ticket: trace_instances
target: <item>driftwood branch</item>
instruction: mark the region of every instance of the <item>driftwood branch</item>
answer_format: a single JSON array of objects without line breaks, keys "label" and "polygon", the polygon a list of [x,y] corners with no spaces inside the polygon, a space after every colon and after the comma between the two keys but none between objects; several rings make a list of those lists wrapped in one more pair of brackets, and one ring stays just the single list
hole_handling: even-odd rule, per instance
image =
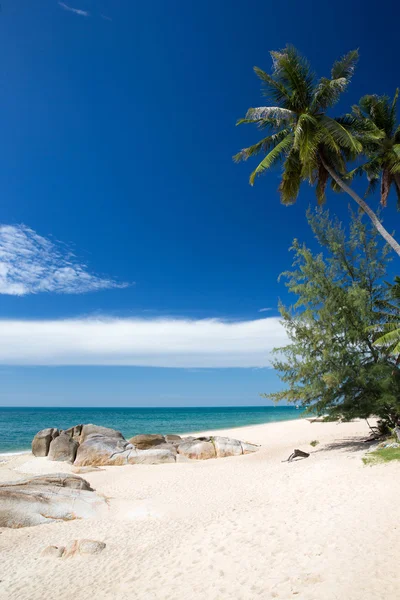
[{"label": "driftwood branch", "polygon": [[281,461],[284,462],[291,462],[296,458],[306,458],[310,456],[310,454],[305,452],[298,449],[295,449],[293,452],[286,461]]}]

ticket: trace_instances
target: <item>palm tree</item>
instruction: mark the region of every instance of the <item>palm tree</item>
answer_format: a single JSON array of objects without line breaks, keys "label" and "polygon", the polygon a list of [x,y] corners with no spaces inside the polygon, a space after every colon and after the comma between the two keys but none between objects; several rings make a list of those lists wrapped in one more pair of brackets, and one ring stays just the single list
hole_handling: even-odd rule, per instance
[{"label": "palm tree", "polygon": [[330,78],[316,80],[308,62],[293,46],[287,46],[283,51],[271,52],[273,63],[272,76],[257,67],[253,69],[264,85],[264,95],[276,105],[248,109],[245,119],[240,119],[237,124],[248,123],[256,124],[260,129],[269,129],[269,135],[250,147],[243,149],[233,157],[236,162],[247,159],[262,152],[265,156],[250,176],[250,185],[254,184],[255,178],[278,162],[283,160],[283,170],[279,190],[282,203],[291,204],[296,201],[302,181],[308,181],[315,186],[318,203],[322,204],[325,200],[326,187],[329,179],[334,190],[347,192],[368,216],[376,228],[400,257],[400,246],[388,232],[366,202],[355,193],[344,180],[347,174],[346,163],[361,155],[363,144],[370,145],[383,136],[379,129],[368,119],[359,119],[354,114],[334,119],[325,113],[336,103],[349,84],[358,59],[358,50],[351,51],[333,65]]},{"label": "palm tree", "polygon": [[366,173],[369,181],[367,192],[373,191],[379,179],[381,180],[380,193],[382,206],[386,206],[389,193],[392,185],[397,193],[398,203],[400,205],[400,127],[396,122],[396,112],[399,90],[397,88],[393,100],[386,96],[368,95],[361,98],[358,106],[353,106],[353,114],[359,121],[368,121],[382,133],[382,137],[376,139],[365,145],[364,150],[367,157],[367,162],[352,171],[349,175]]}]

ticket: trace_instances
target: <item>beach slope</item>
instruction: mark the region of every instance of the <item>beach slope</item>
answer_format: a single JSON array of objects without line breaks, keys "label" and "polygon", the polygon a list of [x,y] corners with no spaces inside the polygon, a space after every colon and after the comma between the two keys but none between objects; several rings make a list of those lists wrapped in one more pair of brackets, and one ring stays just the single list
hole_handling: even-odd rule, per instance
[{"label": "beach slope", "polygon": [[[83,475],[97,492],[107,497],[108,511],[95,519],[60,522],[16,530],[2,529],[0,537],[1,572],[0,600],[41,600],[45,597],[60,600],[77,597],[105,600],[174,600],[185,597],[206,600],[301,599],[394,600],[400,597],[400,582],[398,577],[399,533],[400,463],[366,467],[361,460],[368,447],[362,440],[370,433],[365,422],[335,423],[309,423],[306,419],[214,432],[263,445],[256,454],[213,460],[163,465],[110,467]],[[0,481],[15,480],[26,474],[70,472],[71,466],[21,454],[0,464]],[[63,558],[41,557],[42,550],[49,545],[66,545],[73,540],[90,538],[107,544],[100,555]],[[310,457],[290,463],[284,462],[296,447],[310,453]],[[314,447],[309,444],[313,439],[320,442]]]}]

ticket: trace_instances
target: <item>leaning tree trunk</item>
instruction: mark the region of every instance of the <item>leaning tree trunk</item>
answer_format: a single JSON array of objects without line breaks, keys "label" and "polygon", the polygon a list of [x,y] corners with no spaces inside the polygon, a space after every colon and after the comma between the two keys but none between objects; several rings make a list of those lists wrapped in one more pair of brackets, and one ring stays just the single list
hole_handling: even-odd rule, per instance
[{"label": "leaning tree trunk", "polygon": [[364,200],[360,197],[339,177],[333,168],[328,165],[322,156],[320,158],[323,165],[326,170],[332,178],[341,188],[344,191],[353,198],[353,199],[368,216],[377,230],[394,251],[400,256],[400,246],[384,227],[376,215]]}]

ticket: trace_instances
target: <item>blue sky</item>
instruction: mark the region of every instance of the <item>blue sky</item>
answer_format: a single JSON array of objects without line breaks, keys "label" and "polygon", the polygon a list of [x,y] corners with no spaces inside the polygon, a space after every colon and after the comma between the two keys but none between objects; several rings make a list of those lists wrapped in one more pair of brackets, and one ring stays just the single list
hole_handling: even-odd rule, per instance
[{"label": "blue sky", "polygon": [[[269,349],[280,338],[276,319],[278,296],[287,301],[286,290],[276,277],[290,265],[289,247],[294,236],[313,244],[305,219],[305,209],[314,199],[312,191],[305,186],[295,207],[280,206],[278,196],[279,170],[259,180],[253,189],[248,185],[249,163],[235,165],[230,157],[257,137],[257,130],[233,126],[249,106],[262,104],[259,83],[251,68],[255,65],[270,70],[269,51],[292,43],[308,56],[319,75],[328,74],[332,62],[350,49],[360,47],[361,60],[352,84],[338,112],[366,93],[391,93],[400,84],[397,47],[399,8],[384,0],[378,12],[372,2],[336,2],[332,5],[290,1],[282,8],[275,3],[255,0],[248,8],[243,2],[154,0],[150,4],[131,0],[3,1],[0,16],[2,116],[0,223],[8,275],[0,295],[2,339],[0,405],[145,405],[260,404],[259,393],[280,388],[276,374],[265,366]],[[329,208],[345,219],[348,200],[343,196],[330,197]],[[388,229],[398,227],[399,217],[392,205],[383,214]],[[142,328],[139,346],[135,346],[138,327]]]}]

